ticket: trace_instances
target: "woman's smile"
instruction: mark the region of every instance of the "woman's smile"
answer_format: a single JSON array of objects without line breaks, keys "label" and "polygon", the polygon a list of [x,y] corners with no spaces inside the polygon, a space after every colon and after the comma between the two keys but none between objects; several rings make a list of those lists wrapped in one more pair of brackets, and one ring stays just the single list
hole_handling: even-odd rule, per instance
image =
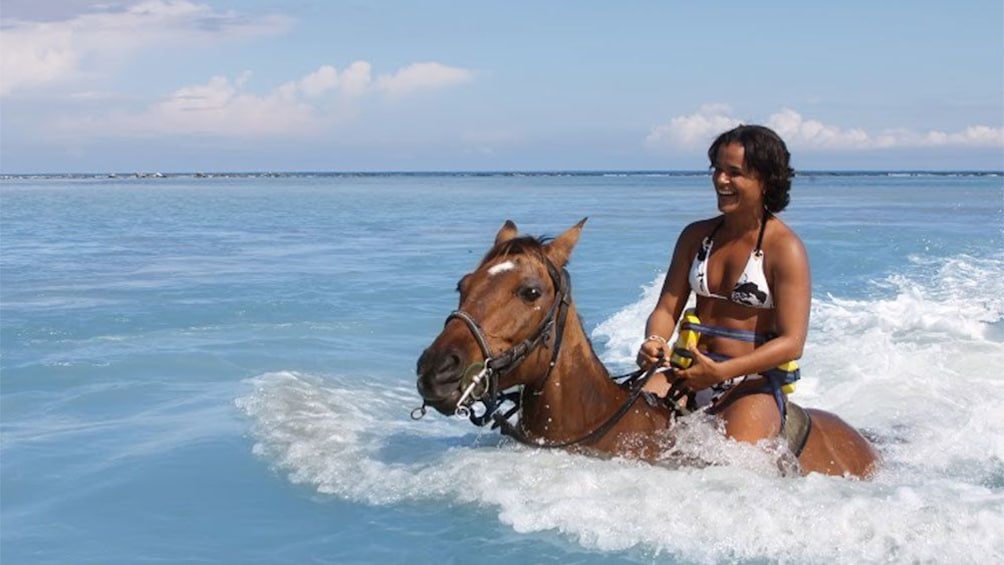
[{"label": "woman's smile", "polygon": [[760,209],[763,205],[763,184],[756,172],[747,170],[745,164],[745,150],[743,145],[733,143],[722,146],[719,151],[712,175],[713,184],[717,197],[718,209],[724,213],[746,206],[752,209]]}]

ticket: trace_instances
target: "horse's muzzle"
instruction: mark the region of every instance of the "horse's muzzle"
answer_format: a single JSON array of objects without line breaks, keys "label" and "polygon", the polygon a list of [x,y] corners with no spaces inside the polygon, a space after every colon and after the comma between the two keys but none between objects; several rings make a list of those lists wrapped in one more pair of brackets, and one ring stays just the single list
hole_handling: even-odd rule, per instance
[{"label": "horse's muzzle", "polygon": [[460,389],[463,375],[463,363],[460,352],[451,348],[438,348],[430,347],[423,352],[417,363],[417,389],[425,403],[445,415],[451,415],[455,413],[457,403],[461,395]]}]

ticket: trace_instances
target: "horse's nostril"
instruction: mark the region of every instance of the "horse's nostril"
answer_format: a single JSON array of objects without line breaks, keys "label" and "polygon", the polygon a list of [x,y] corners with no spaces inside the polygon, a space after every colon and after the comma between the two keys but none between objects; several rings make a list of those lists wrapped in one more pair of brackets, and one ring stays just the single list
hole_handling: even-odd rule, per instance
[{"label": "horse's nostril", "polygon": [[417,390],[424,400],[444,414],[451,414],[457,398],[460,394],[459,387],[462,376],[461,368],[463,361],[460,350],[450,348],[437,348],[426,349],[419,358],[417,366]]},{"label": "horse's nostril", "polygon": [[459,368],[461,362],[459,356],[453,351],[451,351],[444,355],[441,361],[439,368],[439,372],[451,372]]},{"label": "horse's nostril", "polygon": [[458,351],[452,348],[447,350],[438,350],[428,349],[423,352],[420,357],[417,364],[417,374],[424,375],[430,376],[436,380],[447,381],[459,371],[462,361]]}]

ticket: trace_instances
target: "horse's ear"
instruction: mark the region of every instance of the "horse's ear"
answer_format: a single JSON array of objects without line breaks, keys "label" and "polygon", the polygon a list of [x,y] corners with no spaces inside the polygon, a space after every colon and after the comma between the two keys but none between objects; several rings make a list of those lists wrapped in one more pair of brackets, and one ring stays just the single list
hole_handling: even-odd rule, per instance
[{"label": "horse's ear", "polygon": [[495,245],[496,245],[514,238],[518,235],[518,229],[515,223],[510,220],[507,220],[500,229],[495,238]]},{"label": "horse's ear", "polygon": [[574,226],[557,237],[546,246],[546,254],[551,261],[560,268],[566,265],[574,247],[577,243],[581,234],[581,231],[588,218],[584,218]]}]

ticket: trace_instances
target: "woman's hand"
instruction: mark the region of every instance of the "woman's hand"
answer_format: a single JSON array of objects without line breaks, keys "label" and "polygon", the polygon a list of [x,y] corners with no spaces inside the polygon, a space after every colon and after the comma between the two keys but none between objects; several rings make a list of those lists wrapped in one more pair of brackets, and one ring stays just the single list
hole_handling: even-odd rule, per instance
[{"label": "woman's hand", "polygon": [[657,362],[662,362],[669,359],[670,353],[668,345],[664,339],[659,339],[655,337],[649,337],[640,347],[636,362],[640,368],[647,369]]},{"label": "woman's hand", "polygon": [[682,379],[687,388],[693,391],[697,391],[705,389],[726,380],[721,376],[720,364],[698,350],[696,346],[691,346],[688,350],[692,356],[692,363],[690,367],[686,369],[677,369],[674,374],[677,378]]}]

